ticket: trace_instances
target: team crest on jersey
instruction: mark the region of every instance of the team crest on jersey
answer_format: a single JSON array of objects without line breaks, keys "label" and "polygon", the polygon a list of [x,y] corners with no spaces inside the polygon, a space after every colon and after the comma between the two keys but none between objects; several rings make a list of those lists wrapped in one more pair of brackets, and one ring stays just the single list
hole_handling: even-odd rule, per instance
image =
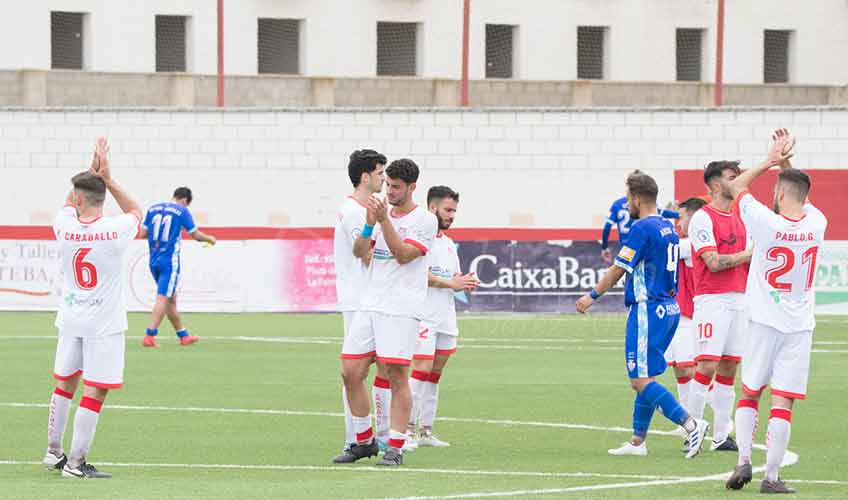
[{"label": "team crest on jersey", "polygon": [[704,230],[700,230],[697,235],[698,239],[703,243],[708,243],[710,240],[710,235],[708,231]]},{"label": "team crest on jersey", "polygon": [[631,262],[635,255],[635,250],[627,246],[623,246],[620,251],[618,255],[621,259],[628,261],[626,262]]},{"label": "team crest on jersey", "polygon": [[628,371],[634,371],[636,367],[636,364],[634,360],[633,359],[629,359],[627,362],[627,365]]},{"label": "team crest on jersey", "polygon": [[356,228],[352,230],[351,235],[354,240],[358,239],[360,237],[361,233],[361,228]]},{"label": "team crest on jersey", "polygon": [[655,312],[657,316],[657,317],[661,319],[665,317],[666,313],[666,310],[664,306],[660,304],[661,305],[658,305]]}]

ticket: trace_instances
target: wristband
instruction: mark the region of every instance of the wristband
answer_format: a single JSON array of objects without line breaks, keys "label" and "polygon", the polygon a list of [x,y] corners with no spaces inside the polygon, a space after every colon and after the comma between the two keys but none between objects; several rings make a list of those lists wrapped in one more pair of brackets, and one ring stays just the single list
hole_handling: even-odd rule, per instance
[{"label": "wristband", "polygon": [[593,300],[597,300],[601,295],[595,288],[592,288],[589,293],[589,295]]},{"label": "wristband", "polygon": [[366,223],[363,228],[361,232],[361,238],[366,239],[367,239],[371,238],[374,228],[374,226],[369,225]]}]

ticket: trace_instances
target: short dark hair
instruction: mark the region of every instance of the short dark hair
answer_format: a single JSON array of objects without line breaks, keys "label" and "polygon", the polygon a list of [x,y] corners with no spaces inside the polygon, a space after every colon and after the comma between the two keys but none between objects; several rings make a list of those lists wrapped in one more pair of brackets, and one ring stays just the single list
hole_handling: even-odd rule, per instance
[{"label": "short dark hair", "polygon": [[658,187],[654,179],[647,174],[643,173],[629,175],[626,182],[629,191],[632,195],[655,203],[658,195]]},{"label": "short dark hair", "polygon": [[386,157],[374,150],[366,149],[353,151],[349,158],[348,170],[350,179],[355,188],[360,184],[363,173],[372,173],[377,167],[377,165],[385,165],[387,161]]},{"label": "short dark hair", "polygon": [[187,187],[177,187],[173,194],[173,198],[178,200],[182,199],[186,200],[187,204],[191,204],[193,198],[192,191]]},{"label": "short dark hair", "polygon": [[696,212],[708,203],[702,198],[696,197],[692,197],[678,204],[678,208],[686,210],[690,213]]},{"label": "short dark hair", "polygon": [[419,176],[419,169],[416,163],[410,159],[399,159],[392,162],[387,168],[385,172],[388,177],[395,180],[399,179],[408,184],[416,183]]},{"label": "short dark hair", "polygon": [[808,174],[798,169],[791,168],[781,171],[778,177],[778,182],[784,186],[789,186],[790,190],[793,194],[797,201],[801,202],[805,201],[811,188],[811,180]]},{"label": "short dark hair", "polygon": [[74,190],[80,192],[86,199],[89,204],[96,206],[104,204],[106,194],[106,185],[102,178],[95,175],[90,172],[86,171],[74,175],[71,180]]},{"label": "short dark hair", "polygon": [[428,191],[427,197],[427,201],[428,205],[434,201],[450,198],[459,203],[459,193],[455,191],[449,187],[445,186],[432,186]]},{"label": "short dark hair", "polygon": [[726,169],[734,171],[737,175],[741,173],[740,165],[740,161],[731,161],[723,160],[721,161],[715,161],[708,163],[704,170],[703,178],[705,184],[709,184],[714,178],[721,177]]}]

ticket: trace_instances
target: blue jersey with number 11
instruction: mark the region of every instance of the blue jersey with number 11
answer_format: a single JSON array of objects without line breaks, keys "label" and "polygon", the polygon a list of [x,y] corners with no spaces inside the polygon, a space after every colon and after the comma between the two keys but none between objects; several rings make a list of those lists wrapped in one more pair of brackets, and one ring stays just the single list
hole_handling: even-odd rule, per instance
[{"label": "blue jersey with number 11", "polygon": [[171,260],[174,254],[179,254],[181,233],[183,229],[190,233],[197,230],[189,209],[179,204],[171,202],[165,202],[152,206],[147,212],[143,225],[147,232],[151,264],[162,259]]},{"label": "blue jersey with number 11", "polygon": [[628,272],[625,285],[625,304],[630,305],[646,302],[662,302],[673,301],[677,293],[678,279],[679,239],[671,222],[657,215],[637,220],[632,224],[627,241],[615,259],[615,264]]}]

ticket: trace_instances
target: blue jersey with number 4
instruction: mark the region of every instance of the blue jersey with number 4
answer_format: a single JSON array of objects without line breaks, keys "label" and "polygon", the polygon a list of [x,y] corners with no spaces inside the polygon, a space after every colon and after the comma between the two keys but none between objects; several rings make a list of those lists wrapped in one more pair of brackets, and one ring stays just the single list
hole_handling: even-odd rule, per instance
[{"label": "blue jersey with number 4", "polygon": [[197,230],[189,209],[179,204],[171,202],[164,202],[151,207],[147,212],[143,225],[147,232],[151,265],[159,261],[171,262],[174,257],[178,258],[180,246],[181,231],[184,229],[190,233]]},{"label": "blue jersey with number 4", "polygon": [[658,215],[634,221],[630,229],[626,244],[621,249],[615,260],[615,264],[628,272],[625,285],[625,304],[630,305],[646,302],[663,302],[674,301],[678,287],[679,239],[671,222]]}]

